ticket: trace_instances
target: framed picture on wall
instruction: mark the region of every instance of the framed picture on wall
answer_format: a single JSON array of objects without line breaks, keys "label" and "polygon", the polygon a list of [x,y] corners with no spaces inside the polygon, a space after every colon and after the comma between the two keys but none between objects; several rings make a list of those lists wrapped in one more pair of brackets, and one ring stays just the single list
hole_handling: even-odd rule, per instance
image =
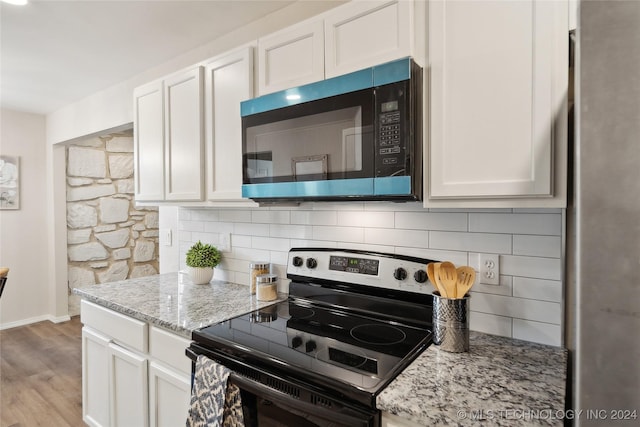
[{"label": "framed picture on wall", "polygon": [[16,156],[12,156],[0,155],[0,209],[5,210],[16,209],[20,209],[20,184],[19,175],[20,157]]}]

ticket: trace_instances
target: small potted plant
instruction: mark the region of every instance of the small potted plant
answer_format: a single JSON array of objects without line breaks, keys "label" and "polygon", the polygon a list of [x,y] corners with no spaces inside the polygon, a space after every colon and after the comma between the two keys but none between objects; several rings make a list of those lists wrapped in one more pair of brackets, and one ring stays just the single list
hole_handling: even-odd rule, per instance
[{"label": "small potted plant", "polygon": [[221,254],[216,247],[209,244],[203,244],[200,240],[187,251],[186,256],[186,264],[188,268],[188,272],[191,279],[194,284],[208,284],[211,280],[213,276],[213,268],[219,264],[221,258]]}]

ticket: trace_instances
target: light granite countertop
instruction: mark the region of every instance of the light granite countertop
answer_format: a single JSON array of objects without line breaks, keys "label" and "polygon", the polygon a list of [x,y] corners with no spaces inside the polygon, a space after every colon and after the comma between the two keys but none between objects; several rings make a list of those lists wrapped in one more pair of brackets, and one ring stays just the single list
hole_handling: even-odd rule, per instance
[{"label": "light granite countertop", "polygon": [[[475,332],[471,332],[469,353],[449,353],[432,344],[388,386],[377,397],[377,408],[422,426],[501,426],[562,425],[561,417],[564,409],[567,353],[564,349]],[[194,285],[185,273],[168,273],[148,277],[74,288],[72,292],[89,301],[190,338],[193,330],[237,316],[285,299],[287,295],[279,295],[278,301],[260,302],[250,295],[248,286],[216,281],[206,285]]]},{"label": "light granite countertop", "polygon": [[250,295],[250,290],[248,286],[218,281],[214,281],[205,285],[194,285],[187,274],[179,273],[167,273],[157,275],[96,285],[89,285],[72,289],[73,293],[87,300],[113,310],[171,331],[190,339],[193,330],[232,318],[286,299],[286,295],[279,295],[277,300],[269,302],[257,301],[255,297]]},{"label": "light granite countertop", "polygon": [[449,353],[432,344],[377,397],[377,408],[424,426],[531,426],[563,425],[566,387],[567,353],[565,349],[475,332],[470,333],[470,351],[465,353]]}]

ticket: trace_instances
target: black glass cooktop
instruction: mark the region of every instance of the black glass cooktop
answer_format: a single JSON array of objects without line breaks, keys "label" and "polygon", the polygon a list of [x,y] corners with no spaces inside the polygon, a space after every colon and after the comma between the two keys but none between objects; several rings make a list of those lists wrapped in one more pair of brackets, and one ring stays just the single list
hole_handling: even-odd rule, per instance
[{"label": "black glass cooktop", "polygon": [[194,341],[249,363],[276,368],[286,367],[287,372],[299,372],[308,377],[309,373],[330,383],[341,383],[375,395],[421,352],[431,343],[431,332],[427,326],[408,325],[395,321],[381,319],[361,313],[326,306],[305,300],[291,299],[196,331],[193,336]]}]

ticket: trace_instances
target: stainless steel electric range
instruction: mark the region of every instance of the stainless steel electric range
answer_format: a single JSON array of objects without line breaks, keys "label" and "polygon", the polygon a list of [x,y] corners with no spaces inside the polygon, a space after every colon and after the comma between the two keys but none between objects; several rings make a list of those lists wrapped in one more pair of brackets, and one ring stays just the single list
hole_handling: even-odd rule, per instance
[{"label": "stainless steel electric range", "polygon": [[230,380],[241,389],[245,426],[379,426],[381,413],[376,407],[376,395],[431,343],[432,287],[427,281],[426,266],[432,260],[400,255],[342,249],[310,248],[296,248],[289,251],[287,276],[291,281],[287,300],[229,320],[194,331],[187,354],[194,362],[201,353],[233,370]]}]

